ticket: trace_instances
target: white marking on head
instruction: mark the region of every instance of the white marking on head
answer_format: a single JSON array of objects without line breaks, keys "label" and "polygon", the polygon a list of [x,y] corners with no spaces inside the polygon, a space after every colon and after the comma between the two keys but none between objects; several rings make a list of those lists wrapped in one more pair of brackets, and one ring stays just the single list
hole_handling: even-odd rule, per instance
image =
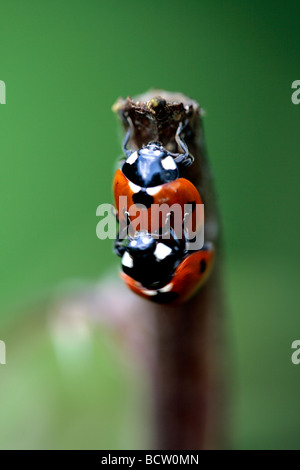
[{"label": "white marking on head", "polygon": [[165,170],[175,170],[176,168],[176,164],[174,160],[171,156],[168,156],[161,161],[162,165]]},{"label": "white marking on head", "polygon": [[154,252],[154,255],[158,260],[162,260],[166,258],[172,251],[172,249],[164,244],[162,243],[158,243]]},{"label": "white marking on head", "polygon": [[124,255],[123,253],[122,261],[122,265],[129,268],[133,268],[133,260],[131,256],[130,256],[128,252],[125,251]]},{"label": "white marking on head", "polygon": [[136,246],[137,242],[136,240],[132,240],[131,242],[131,246]]},{"label": "white marking on head", "polygon": [[151,196],[153,196],[158,193],[161,189],[162,186],[161,185],[159,186],[151,187],[146,189],[147,194]]},{"label": "white marking on head", "polygon": [[141,189],[141,187],[137,185],[136,185],[130,181],[129,182],[129,186],[131,190],[135,193],[139,192]]},{"label": "white marking on head", "polygon": [[159,292],[162,293],[168,292],[172,290],[173,286],[173,284],[171,281],[170,283],[163,287],[164,288],[159,289]]},{"label": "white marking on head", "polygon": [[127,163],[131,165],[138,159],[138,153],[136,152],[134,152],[127,158],[126,163]]}]

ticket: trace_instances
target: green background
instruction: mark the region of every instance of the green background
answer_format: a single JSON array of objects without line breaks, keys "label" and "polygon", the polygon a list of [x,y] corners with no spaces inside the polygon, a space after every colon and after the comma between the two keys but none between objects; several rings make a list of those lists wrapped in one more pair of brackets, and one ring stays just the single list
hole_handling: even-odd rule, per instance
[{"label": "green background", "polygon": [[111,183],[115,162],[121,151],[117,121],[110,108],[119,96],[135,95],[153,87],[183,92],[197,100],[206,111],[205,126],[207,145],[219,195],[225,237],[226,271],[225,278],[229,311],[227,324],[234,372],[231,444],[235,448],[300,448],[300,367],[291,363],[291,342],[300,338],[299,301],[299,169],[300,106],[291,103],[291,83],[300,78],[300,6],[298,1],[157,1],[44,1],[0,0],[0,79],[6,82],[8,103],[0,108],[0,192],[1,210],[0,233],[0,338],[7,344],[7,365],[0,365],[0,448],[136,448],[146,446],[147,424],[141,413],[143,407],[141,379],[121,362],[117,349],[104,334],[94,334],[89,359],[82,368],[79,360],[71,372],[62,370],[50,338],[45,310],[32,307],[67,280],[95,281],[108,270],[117,269],[110,242],[96,239],[96,206],[111,201]]}]

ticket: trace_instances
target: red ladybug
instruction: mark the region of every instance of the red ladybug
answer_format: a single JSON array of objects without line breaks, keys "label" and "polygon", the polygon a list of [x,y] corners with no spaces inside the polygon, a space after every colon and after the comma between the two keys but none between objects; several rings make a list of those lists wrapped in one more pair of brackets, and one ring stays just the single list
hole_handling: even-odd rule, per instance
[{"label": "red ladybug", "polygon": [[[181,208],[182,220],[185,214],[185,206],[189,205],[193,212],[191,218],[191,228],[194,232],[198,229],[195,208],[197,204],[202,204],[202,200],[200,195],[196,188],[189,180],[179,177],[179,172],[175,160],[169,155],[165,156],[166,152],[156,144],[149,144],[149,145],[135,152],[127,159],[122,168],[117,170],[114,180],[114,193],[117,211],[120,218],[125,211],[120,210],[120,196],[126,196],[126,204],[123,208],[128,215],[135,230],[148,230],[153,233],[157,231],[163,227],[165,223],[164,213],[158,209],[160,205],[166,204],[170,207],[174,204],[178,204]],[[135,209],[142,204],[147,210],[147,212],[138,224],[134,225],[135,220],[141,213]],[[143,179],[143,169],[148,177]]]}]

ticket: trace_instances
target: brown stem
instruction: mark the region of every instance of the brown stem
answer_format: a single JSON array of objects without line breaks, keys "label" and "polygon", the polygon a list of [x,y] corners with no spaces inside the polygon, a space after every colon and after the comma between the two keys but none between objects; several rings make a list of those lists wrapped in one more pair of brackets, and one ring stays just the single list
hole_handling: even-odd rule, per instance
[{"label": "brown stem", "polygon": [[175,140],[175,135],[179,122],[188,118],[189,122],[184,137],[190,152],[195,158],[194,164],[181,176],[186,177],[196,185],[204,202],[205,208],[205,240],[215,243],[217,255],[213,271],[206,283],[192,299],[184,304],[175,306],[151,304],[147,301],[142,301],[154,324],[152,342],[154,361],[152,373],[154,418],[154,447],[161,449],[200,449],[220,446],[223,423],[221,405],[222,389],[220,350],[222,353],[222,296],[220,284],[219,224],[211,175],[205,152],[201,117],[202,113],[197,103],[185,96],[158,90],[134,98],[120,99],[113,108],[122,118],[125,130],[128,124],[123,118],[124,114],[130,118],[133,124],[134,132],[129,143],[129,148],[139,148],[150,141],[159,141],[170,150],[178,152]]}]

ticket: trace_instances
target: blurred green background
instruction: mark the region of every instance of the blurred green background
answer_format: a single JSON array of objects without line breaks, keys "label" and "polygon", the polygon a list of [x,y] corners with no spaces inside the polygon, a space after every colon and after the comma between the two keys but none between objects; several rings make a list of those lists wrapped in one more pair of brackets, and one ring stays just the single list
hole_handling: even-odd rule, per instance
[{"label": "blurred green background", "polygon": [[96,239],[96,206],[111,201],[111,181],[115,162],[121,151],[117,121],[110,108],[118,97],[141,93],[152,87],[183,92],[197,100],[206,111],[205,126],[207,145],[216,181],[225,232],[227,300],[230,308],[227,323],[235,373],[232,419],[232,447],[237,448],[300,448],[300,367],[291,363],[291,342],[300,338],[299,301],[299,169],[300,106],[291,103],[291,83],[300,78],[300,5],[298,1],[177,1],[129,1],[63,0],[41,1],[1,0],[0,39],[0,79],[6,82],[8,104],[0,106],[0,198],[1,202],[0,249],[0,337],[7,345],[7,365],[0,365],[0,448],[137,448],[146,446],[147,425],[144,421],[142,391],[139,378],[124,366],[116,349],[103,332],[93,336],[88,360],[83,368],[80,362],[70,371],[62,369],[49,334],[46,313],[30,308],[68,279],[95,281],[108,270],[117,269],[110,242]]}]

